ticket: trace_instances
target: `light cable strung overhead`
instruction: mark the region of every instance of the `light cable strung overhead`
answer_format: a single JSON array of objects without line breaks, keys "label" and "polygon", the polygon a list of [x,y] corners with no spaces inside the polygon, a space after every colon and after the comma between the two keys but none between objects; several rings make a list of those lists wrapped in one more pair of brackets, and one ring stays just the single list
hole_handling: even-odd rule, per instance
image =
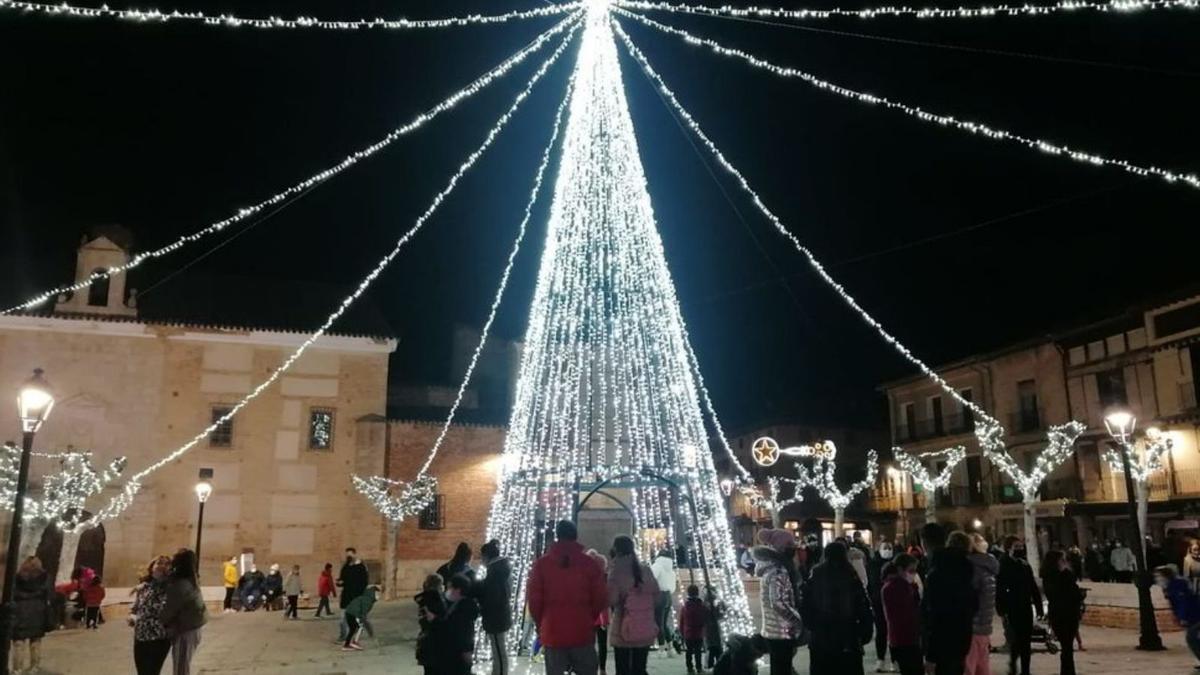
[{"label": "light cable strung overhead", "polygon": [[126,263],[95,272],[82,281],[57,287],[37,295],[19,304],[0,311],[0,315],[30,309],[54,298],[60,294],[82,290],[100,280],[124,273],[146,261],[170,254],[209,235],[217,233],[262,211],[297,196],[381,151],[399,138],[416,130],[480,91],[515,68],[552,38],[567,28],[575,18],[568,17],[537,37],[524,47],[478,78],[410,121],[394,129],[381,139],[347,156],[339,162],[251,206],[239,209],[236,213],[156,249],[135,254]]},{"label": "light cable strung overhead", "polygon": [[923,108],[845,87],[798,69],[777,65],[739,49],[726,47],[710,39],[699,37],[687,31],[663,24],[636,13],[616,8],[615,12],[663,32],[680,37],[687,43],[706,47],[718,54],[743,60],[755,67],[782,77],[801,79],[811,85],[847,98],[901,112],[920,121],[964,131],[994,140],[1014,142],[1032,149],[1093,165],[1116,167],[1138,176],[1159,178],[1169,183],[1182,183],[1194,189],[1200,189],[1200,175],[1177,172],[1150,165],[1139,165],[1123,160],[1074,149],[1069,146],[1015,133],[999,128],[928,111]]},{"label": "light cable strung overhead", "polygon": [[181,446],[131,476],[121,493],[112,498],[109,503],[89,518],[80,520],[71,530],[78,531],[95,525],[124,511],[140,489],[144,478],[184,455],[219,427],[230,420],[265,391],[299,360],[302,355],[327,332],[330,328],[369,287],[406,245],[421,229],[458,185],[460,181],[490,147],[543,77],[564,52],[577,32],[581,22],[574,19],[571,27],[557,48],[541,65],[514,99],[510,107],[495,122],[478,148],[466,158],[410,229],[399,238],[391,250],[383,256],[350,294],[346,296],[318,329],[304,339],[296,349],[274,371],[227,411]]},{"label": "light cable strung overhead", "polygon": [[[440,432],[414,481],[409,483],[375,475],[365,479],[352,476],[353,485],[389,520],[396,522],[420,512],[433,498],[436,481],[427,473],[448,433],[485,345],[500,304],[539,196],[574,86],[575,77],[573,73],[567,85],[567,91],[557,110],[549,141],[544,149],[525,208],[524,215],[518,229],[518,234],[511,249],[486,321],[455,398]],[[392,494],[392,488],[399,485],[398,494]]]},{"label": "light cable strung overhead", "polygon": [[1132,13],[1145,10],[1172,9],[1194,10],[1200,8],[1200,0],[1114,0],[1099,2],[1092,0],[1065,0],[1051,5],[1007,4],[949,7],[919,7],[899,5],[849,9],[838,8],[826,9],[805,8],[791,9],[772,7],[736,7],[729,5],[715,6],[647,0],[618,0],[616,4],[628,8],[716,16],[800,20],[825,19],[838,17],[871,18],[890,16],[924,18],[971,18],[1001,16],[1038,16],[1054,14],[1088,12],[1111,13]]},{"label": "light cable strung overhead", "polygon": [[710,152],[726,172],[733,176],[740,186],[751,198],[756,208],[764,215],[777,231],[791,242],[821,279],[829,286],[870,326],[903,357],[939,386],[949,396],[990,424],[1000,426],[998,422],[977,404],[967,399],[892,335],[853,298],[844,287],[833,278],[810,250],[793,234],[787,229],[776,215],[768,208],[738,169],[729,162],[680,102],[622,27],[614,20],[614,29],[632,55],[687,126]]},{"label": "light cable strung overhead", "polygon": [[347,31],[370,29],[381,30],[408,30],[505,23],[510,21],[542,17],[569,12],[579,7],[579,2],[547,6],[498,14],[474,14],[436,19],[410,19],[404,18],[388,19],[380,17],[341,20],[302,16],[291,19],[273,16],[265,17],[243,17],[231,14],[208,14],[198,11],[191,12],[129,9],[114,9],[105,4],[98,7],[90,7],[65,3],[53,4],[20,0],[0,0],[0,9],[55,17],[106,18],[142,23],[162,23],[175,22],[217,27],[249,27],[261,29],[317,29]]}]

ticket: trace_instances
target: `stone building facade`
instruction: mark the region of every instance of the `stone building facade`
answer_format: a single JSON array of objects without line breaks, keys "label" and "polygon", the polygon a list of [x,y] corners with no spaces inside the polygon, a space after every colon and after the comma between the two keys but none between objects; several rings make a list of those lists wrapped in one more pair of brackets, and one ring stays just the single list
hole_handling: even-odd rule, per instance
[{"label": "stone building facade", "polygon": [[[321,338],[291,370],[234,418],[187,453],[149,476],[129,510],[82,536],[78,552],[53,529],[43,533],[34,525],[24,548],[63,562],[60,578],[74,562],[102,568],[108,586],[130,586],[151,556],[195,545],[198,505],[193,489],[201,470],[211,469],[214,491],[204,510],[201,580],[217,583],[221,561],[237,554],[262,566],[300,564],[313,583],[322,563],[340,560],[345,546],[357,546],[362,556],[378,565],[384,556],[381,520],[351,487],[350,473],[381,473],[385,467],[386,443],[375,422],[385,414],[388,358],[397,341],[381,332],[331,335]],[[272,307],[262,307],[263,322],[229,321],[216,311],[210,323],[195,318],[196,305],[160,293],[157,306],[144,304],[119,276],[58,301],[51,312],[0,317],[0,379],[13,393],[34,367],[43,367],[59,401],[37,438],[36,450],[55,452],[69,448],[91,451],[98,466],[118,456],[128,457],[128,476],[185,443],[272,373],[317,323],[271,319]],[[76,279],[128,259],[128,253],[105,236],[88,238],[79,250]],[[31,473],[35,496],[40,477],[55,470],[53,459],[35,458]],[[0,417],[0,439],[20,439],[16,414]],[[87,503],[97,509],[119,490],[120,481]],[[213,303],[218,308],[238,300],[211,287],[199,291],[222,296]],[[311,298],[314,311],[326,312],[334,307]],[[253,285],[242,288],[251,297]]]},{"label": "stone building facade", "polygon": [[[1103,451],[1111,442],[1104,426],[1104,415],[1115,409],[1128,410],[1137,416],[1139,429],[1158,427],[1172,439],[1173,449],[1164,459],[1165,467],[1150,480],[1150,533],[1160,542],[1170,534],[1200,535],[1200,462],[1195,367],[1200,361],[1200,297],[1180,292],[1170,303],[1151,303],[1095,322],[943,366],[937,371],[954,388],[998,418],[1006,428],[1009,451],[1018,462],[1027,467],[1045,446],[1047,427],[1074,419],[1089,427],[1076,444],[1074,454],[1043,482],[1037,512],[1040,542],[1085,545],[1094,539],[1135,537],[1126,509],[1124,479],[1103,461]],[[889,404],[893,443],[917,455],[963,444],[969,457],[954,470],[950,487],[936,495],[938,518],[971,529],[977,520],[994,536],[1022,533],[1022,499],[1011,480],[981,455],[973,433],[973,416],[924,377],[914,377],[883,385]],[[883,471],[872,495],[871,508],[902,513],[900,530],[912,531],[923,522],[923,507],[930,495],[920,493],[900,471]]]}]

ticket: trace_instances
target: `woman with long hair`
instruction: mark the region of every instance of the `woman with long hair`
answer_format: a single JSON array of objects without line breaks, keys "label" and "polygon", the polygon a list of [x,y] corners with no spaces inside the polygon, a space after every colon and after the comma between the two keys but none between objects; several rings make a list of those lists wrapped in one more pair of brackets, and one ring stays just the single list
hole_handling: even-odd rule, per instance
[{"label": "woman with long hair", "polygon": [[[595,624],[597,660],[600,675],[606,675],[608,658],[608,643],[609,611],[607,607],[597,616]],[[606,576],[609,568],[608,560],[604,555],[593,549],[587,549],[586,554],[598,563]]]},{"label": "woman with long hair", "polygon": [[871,639],[874,628],[874,619],[869,598],[858,574],[848,557],[848,545],[836,540],[825,547],[823,561],[813,569],[801,608],[804,624],[812,633],[809,641],[810,661],[810,674],[815,675],[862,675],[864,647]]},{"label": "woman with long hair", "polygon": [[446,563],[439,567],[436,573],[443,578],[444,584],[448,589],[450,580],[455,576],[462,574],[472,581],[475,581],[475,572],[469,567],[474,553],[466,542],[460,542],[457,546],[453,557]]},{"label": "woman with long hair", "polygon": [[1047,616],[1052,630],[1060,642],[1060,675],[1076,675],[1073,655],[1075,639],[1079,629],[1080,619],[1080,608],[1083,597],[1068,560],[1060,550],[1052,550],[1046,555],[1040,570],[1043,583],[1043,590],[1049,605]]},{"label": "woman with long hair", "polygon": [[646,666],[650,647],[658,637],[658,627],[655,617],[655,609],[659,591],[658,585],[649,566],[639,561],[633,540],[627,536],[619,536],[614,541],[608,579],[608,592],[612,621],[609,633],[609,641],[613,648],[617,675],[646,675]]},{"label": "woman with long hair", "polygon": [[166,589],[171,567],[171,559],[166,556],[158,556],[150,561],[146,571],[133,591],[135,597],[130,610],[129,623],[134,628],[134,662],[137,675],[159,675],[172,644],[166,628],[162,623],[161,614],[166,601]]},{"label": "woman with long hair", "polygon": [[14,612],[12,620],[11,636],[12,670],[20,673],[26,666],[31,670],[37,670],[40,664],[41,640],[46,631],[47,618],[50,596],[50,581],[39,558],[32,556],[25,559],[18,569],[13,592]]},{"label": "woman with long hair", "polygon": [[198,583],[196,574],[197,560],[195,553],[189,549],[180,549],[171,560],[171,568],[166,589],[166,598],[160,617],[172,641],[172,659],[174,675],[190,675],[190,665],[201,639],[201,630],[207,619],[207,611]]}]

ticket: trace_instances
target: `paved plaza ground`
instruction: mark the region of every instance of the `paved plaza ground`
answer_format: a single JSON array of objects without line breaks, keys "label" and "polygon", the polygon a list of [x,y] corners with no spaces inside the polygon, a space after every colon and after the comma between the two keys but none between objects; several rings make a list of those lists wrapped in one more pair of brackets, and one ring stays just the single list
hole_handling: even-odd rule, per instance
[{"label": "paved plaza ground", "polygon": [[[281,613],[216,614],[208,624],[194,666],[197,673],[317,675],[354,674],[417,674],[422,671],[414,662],[415,617],[410,601],[380,603],[371,617],[377,632],[375,639],[364,639],[364,652],[344,653],[332,644],[338,627],[335,619],[312,620],[310,610],[301,621],[283,621]],[[1140,672],[1155,675],[1190,674],[1193,661],[1180,632],[1166,634],[1167,652],[1148,654],[1133,650],[1137,635],[1130,631],[1084,627],[1085,652],[1077,656],[1077,670],[1082,675],[1110,675]],[[111,621],[96,631],[71,630],[53,633],[45,639],[43,673],[70,675],[116,674],[132,673],[131,631],[120,621]],[[650,672],[656,675],[682,674],[686,671],[682,657],[663,661],[652,655]],[[1057,656],[1040,653],[1034,655],[1034,675],[1051,675],[1058,672]],[[522,659],[513,670],[518,675],[541,673],[541,668]],[[802,650],[795,663],[800,675],[807,674],[807,654]],[[993,655],[993,673],[1004,674],[1004,655]],[[866,658],[867,673],[875,670],[873,650]]]}]

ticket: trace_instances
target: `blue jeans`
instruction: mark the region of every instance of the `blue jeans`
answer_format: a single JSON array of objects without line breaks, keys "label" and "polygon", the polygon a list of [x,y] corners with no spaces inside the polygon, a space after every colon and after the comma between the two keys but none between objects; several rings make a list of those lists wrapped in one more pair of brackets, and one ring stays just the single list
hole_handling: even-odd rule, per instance
[{"label": "blue jeans", "polygon": [[1198,661],[1200,661],[1200,621],[1187,625],[1186,632],[1186,641],[1189,648]]},{"label": "blue jeans", "polygon": [[[345,642],[347,634],[351,631],[345,614],[343,610],[339,623],[339,631],[338,642]],[[367,618],[363,617],[359,621],[361,628],[369,637],[374,638],[374,634],[373,627]]]}]

